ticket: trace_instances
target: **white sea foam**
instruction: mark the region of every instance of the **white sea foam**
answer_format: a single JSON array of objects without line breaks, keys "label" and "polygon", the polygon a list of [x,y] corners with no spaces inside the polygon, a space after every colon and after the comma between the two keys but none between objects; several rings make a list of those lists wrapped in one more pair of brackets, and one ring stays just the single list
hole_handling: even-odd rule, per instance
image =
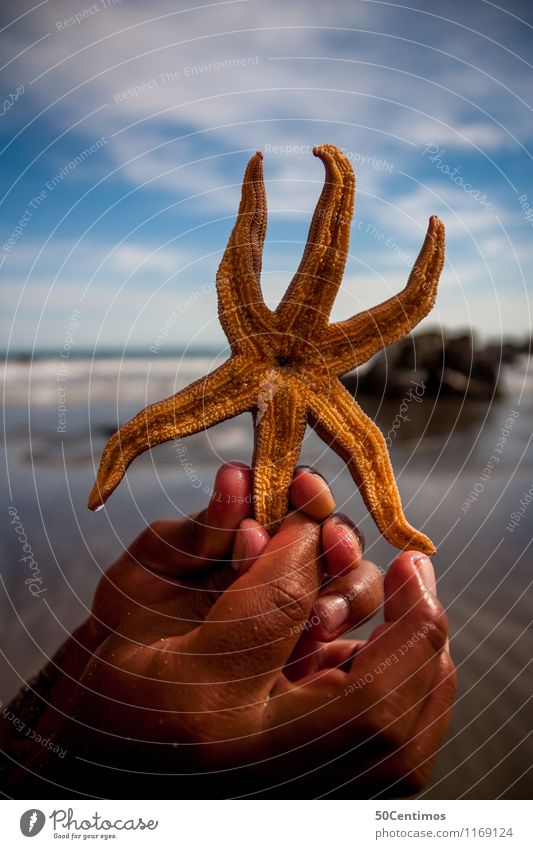
[{"label": "white sea foam", "polygon": [[138,358],[69,359],[51,358],[9,362],[4,371],[5,403],[36,406],[54,406],[57,402],[59,393],[64,392],[66,404],[71,406],[78,405],[110,403],[151,403],[173,394],[193,381],[215,369],[223,360],[214,356],[201,356],[181,357],[173,357],[152,359]]}]

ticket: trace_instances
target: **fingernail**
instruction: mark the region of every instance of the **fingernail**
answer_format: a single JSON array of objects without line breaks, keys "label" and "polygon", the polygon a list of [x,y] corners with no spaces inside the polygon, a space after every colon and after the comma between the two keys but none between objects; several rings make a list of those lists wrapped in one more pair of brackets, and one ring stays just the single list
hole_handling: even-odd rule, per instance
[{"label": "fingernail", "polygon": [[412,562],[417,568],[419,572],[426,589],[434,595],[436,594],[436,581],[433,566],[429,557],[423,554],[419,554],[414,557]]},{"label": "fingernail", "polygon": [[244,468],[249,469],[249,467],[245,462],[241,460],[236,458],[231,459],[224,462],[224,465],[226,465],[237,468]]},{"label": "fingernail", "polygon": [[310,473],[319,477],[329,485],[327,480],[315,467],[308,465],[299,465],[296,467],[296,471],[306,471]]},{"label": "fingernail", "polygon": [[350,607],[348,602],[343,596],[330,594],[322,597],[315,602],[315,612],[322,624],[328,632],[333,633],[348,622],[350,614]]},{"label": "fingernail", "polygon": [[355,537],[360,548],[361,554],[365,551],[365,541],[364,534],[347,514],[338,512],[333,515],[332,519],[336,524],[345,526]]}]

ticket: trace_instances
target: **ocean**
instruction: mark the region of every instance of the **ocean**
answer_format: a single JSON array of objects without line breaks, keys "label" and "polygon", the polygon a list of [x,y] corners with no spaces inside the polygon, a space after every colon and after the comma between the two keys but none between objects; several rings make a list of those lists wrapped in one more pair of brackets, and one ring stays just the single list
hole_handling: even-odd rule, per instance
[{"label": "ocean", "polygon": [[[450,729],[424,798],[527,798],[531,795],[533,751],[531,740],[531,600],[533,493],[533,455],[531,449],[533,410],[533,370],[525,357],[503,370],[501,395],[489,402],[443,400],[413,393],[409,399],[357,398],[389,438],[391,456],[408,521],[431,536],[439,549],[434,561],[438,579],[438,591],[449,616],[452,654],[458,667],[459,689]],[[252,459],[252,424],[248,414],[176,444],[167,443],[138,458],[104,510],[94,515],[85,506],[104,444],[111,433],[146,404],[169,396],[222,361],[208,354],[188,356],[178,354],[173,357],[102,357],[98,359],[45,356],[8,362],[4,382],[5,482],[3,500],[0,699],[5,705],[24,681],[40,668],[73,628],[86,617],[98,578],[147,523],[161,517],[181,517],[205,505],[218,465],[229,458]],[[308,429],[300,462],[314,465],[329,479],[339,508],[359,522],[367,541],[366,556],[384,567],[394,558],[394,549],[380,537],[340,459]],[[39,571],[38,594],[29,592],[27,563],[11,521],[15,509]]]}]

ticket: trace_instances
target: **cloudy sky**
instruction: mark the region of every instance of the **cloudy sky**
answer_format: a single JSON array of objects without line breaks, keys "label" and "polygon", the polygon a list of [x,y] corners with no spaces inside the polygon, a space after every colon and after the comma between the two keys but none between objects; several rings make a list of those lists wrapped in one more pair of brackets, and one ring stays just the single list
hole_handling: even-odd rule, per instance
[{"label": "cloudy sky", "polygon": [[60,350],[74,315],[78,317],[75,344],[79,348],[147,350],[167,327],[164,347],[214,348],[222,343],[213,284],[218,263],[233,223],[245,164],[255,149],[263,150],[270,216],[261,282],[268,303],[277,303],[297,266],[323,178],[322,164],[310,154],[313,145],[328,142],[343,148],[356,169],[358,188],[349,262],[333,315],[340,319],[376,303],[402,288],[424,237],[429,215],[436,212],[447,225],[447,259],[437,306],[425,325],[456,329],[472,326],[484,337],[526,333],[531,325],[528,296],[532,288],[533,242],[532,115],[533,7],[525,0],[413,1],[407,4],[377,0],[230,0],[203,4],[190,0],[44,0],[3,5],[1,244],[2,340],[12,350]]}]

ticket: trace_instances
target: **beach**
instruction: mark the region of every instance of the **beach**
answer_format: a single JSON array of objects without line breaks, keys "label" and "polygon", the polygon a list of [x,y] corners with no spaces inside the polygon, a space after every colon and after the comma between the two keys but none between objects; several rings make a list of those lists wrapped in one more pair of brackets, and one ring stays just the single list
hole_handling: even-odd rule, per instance
[{"label": "beach", "polygon": [[[364,410],[375,419],[388,440],[395,473],[409,522],[429,535],[439,550],[434,559],[439,593],[450,621],[451,651],[458,668],[459,689],[449,732],[424,798],[527,798],[531,791],[531,631],[531,523],[533,519],[533,457],[531,446],[533,370],[524,356],[502,371],[500,396],[489,401],[438,400],[414,389],[406,399],[357,398]],[[146,404],[168,396],[219,364],[225,358],[204,353],[192,356],[71,358],[56,355],[8,362],[5,379],[5,461],[7,465],[3,498],[1,634],[2,658],[0,699],[4,705],[86,616],[98,578],[149,521],[163,517],[180,517],[201,508],[208,500],[217,467],[227,459],[252,460],[252,423],[248,414],[186,439],[161,445],[137,459],[103,511],[92,514],[85,505],[103,447],[110,434]],[[308,428],[299,462],[316,466],[330,482],[339,508],[358,522],[367,540],[366,556],[386,568],[396,553],[379,535],[341,459]]]}]

